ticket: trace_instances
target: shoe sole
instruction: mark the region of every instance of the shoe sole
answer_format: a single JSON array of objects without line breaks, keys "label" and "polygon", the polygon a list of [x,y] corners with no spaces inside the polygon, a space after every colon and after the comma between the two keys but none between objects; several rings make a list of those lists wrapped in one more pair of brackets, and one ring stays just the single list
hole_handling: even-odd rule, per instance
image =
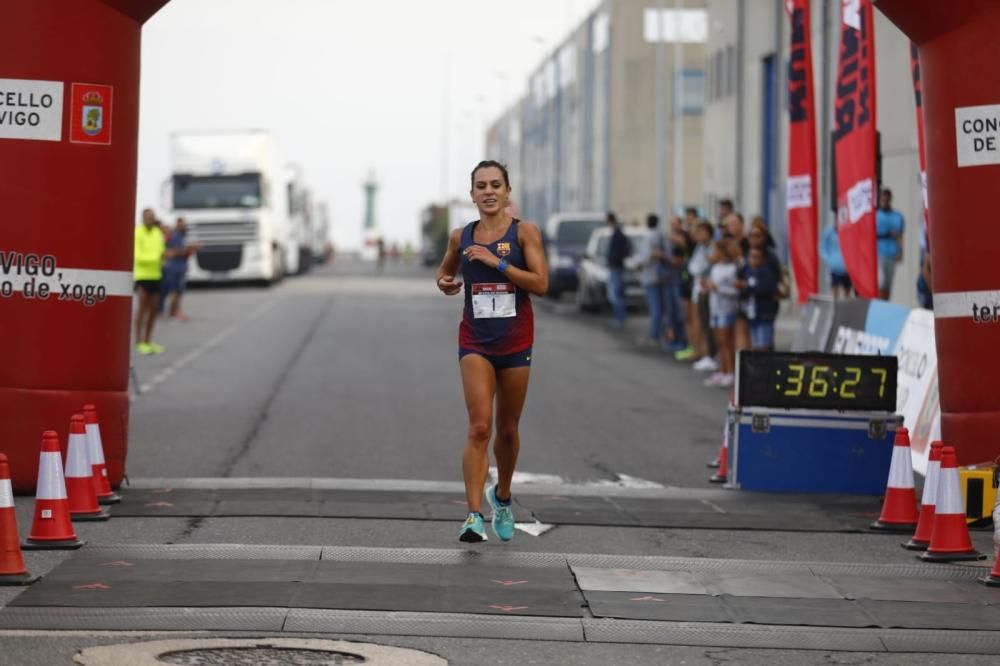
[{"label": "shoe sole", "polygon": [[493,500],[493,487],[486,490],[486,498],[493,512],[493,517],[491,517],[491,527],[499,540],[506,542],[513,540],[513,534],[508,538],[503,538],[497,531],[492,518],[496,516],[497,506]]},{"label": "shoe sole", "polygon": [[481,535],[473,530],[467,529],[460,535],[459,540],[466,543],[479,543],[487,541],[489,539],[485,535]]}]

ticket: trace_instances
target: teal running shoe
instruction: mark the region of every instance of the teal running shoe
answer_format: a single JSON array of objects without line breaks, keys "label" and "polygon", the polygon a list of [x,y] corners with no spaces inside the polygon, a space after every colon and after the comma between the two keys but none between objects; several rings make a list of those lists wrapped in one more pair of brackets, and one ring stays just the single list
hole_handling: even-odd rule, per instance
[{"label": "teal running shoe", "polygon": [[482,515],[474,512],[470,512],[460,531],[459,540],[463,542],[472,543],[486,542],[488,539],[485,529]]},{"label": "teal running shoe", "polygon": [[492,521],[492,528],[497,537],[503,541],[508,541],[512,540],[515,530],[515,522],[512,509],[512,502],[500,503],[496,496],[496,487],[498,486],[494,485],[487,489],[486,495],[488,502],[493,510]]}]

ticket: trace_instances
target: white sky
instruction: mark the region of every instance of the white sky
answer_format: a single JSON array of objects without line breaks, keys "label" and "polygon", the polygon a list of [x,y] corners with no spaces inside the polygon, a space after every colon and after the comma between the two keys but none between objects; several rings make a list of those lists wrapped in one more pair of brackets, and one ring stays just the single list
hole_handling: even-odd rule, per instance
[{"label": "white sky", "polygon": [[[169,176],[168,134],[193,129],[270,129],[276,133],[284,161],[299,163],[315,200],[328,202],[333,239],[342,250],[360,245],[363,216],[363,180],[373,170],[380,185],[375,211],[381,231],[390,242],[419,242],[419,210],[444,196],[467,196],[468,173],[480,157],[486,126],[525,91],[528,75],[599,2],[592,0],[172,0],[143,27],[138,207],[152,205],[162,212],[161,185]],[[444,192],[443,135],[447,125],[452,155]],[[450,95],[444,94],[450,61]]]}]

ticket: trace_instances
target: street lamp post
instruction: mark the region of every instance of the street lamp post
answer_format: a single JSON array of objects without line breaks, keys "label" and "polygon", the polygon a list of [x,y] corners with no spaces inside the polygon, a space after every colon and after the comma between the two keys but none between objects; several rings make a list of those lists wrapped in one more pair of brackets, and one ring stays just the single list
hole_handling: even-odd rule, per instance
[{"label": "street lamp post", "polygon": [[656,153],[656,185],[657,199],[656,206],[657,214],[661,220],[665,219],[666,208],[665,185],[665,163],[666,159],[665,132],[665,90],[664,79],[665,73],[664,30],[664,5],[663,0],[658,0],[657,7],[657,23],[655,49],[655,69],[656,73],[655,90],[655,98],[654,149]]}]

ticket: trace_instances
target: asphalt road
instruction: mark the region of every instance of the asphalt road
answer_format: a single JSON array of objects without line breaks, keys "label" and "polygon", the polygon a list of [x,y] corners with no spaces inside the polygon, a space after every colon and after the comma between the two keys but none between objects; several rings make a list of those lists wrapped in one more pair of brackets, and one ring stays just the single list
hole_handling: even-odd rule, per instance
[{"label": "asphalt road", "polygon": [[[134,402],[128,469],[129,476],[314,476],[456,480],[466,423],[457,363],[457,330],[462,300],[438,294],[429,273],[399,270],[388,276],[324,273],[290,280],[273,290],[247,288],[190,292],[187,302],[191,323],[161,323],[155,335],[169,350],[163,356],[137,358],[136,370],[140,385],[155,382]],[[702,387],[697,374],[670,362],[658,352],[636,353],[631,334],[612,335],[593,323],[553,313],[551,303],[537,304],[538,322],[529,396],[523,419],[520,469],[533,473],[554,474],[573,481],[614,480],[621,473],[668,485],[687,485],[706,474],[704,464],[718,449],[726,401],[726,391]],[[170,369],[194,356],[178,370]]]},{"label": "asphalt road", "polygon": [[[465,422],[456,351],[461,299],[444,297],[435,289],[431,272],[415,266],[390,265],[379,275],[370,264],[339,262],[271,288],[239,287],[191,289],[184,300],[190,322],[159,321],[153,338],[168,348],[163,356],[136,357],[127,472],[130,479],[216,477],[272,477],[460,481]],[[576,314],[571,303],[536,302],[536,340],[528,401],[522,421],[521,472],[556,483],[709,488],[705,464],[718,450],[727,400],[726,390],[701,386],[702,376],[658,351],[638,347],[645,319],[637,313],[624,333],[607,330],[601,317]],[[879,563],[901,561],[898,540],[883,535],[610,527],[562,526],[539,537],[518,533],[517,551]],[[265,517],[221,518],[116,518],[107,524],[79,526],[79,534],[95,543],[348,545],[396,548],[454,548],[464,509],[457,507],[453,522]],[[965,655],[908,655],[565,643],[379,636],[354,638],[432,651],[457,664],[508,663],[652,664],[991,663],[988,658]],[[0,632],[0,646],[15,664],[66,664],[79,647],[141,640],[148,636]],[[66,555],[31,552],[28,567],[43,574]],[[30,501],[20,497],[17,511],[22,533],[30,524]],[[979,549],[990,550],[990,535],[979,532],[973,536]],[[2,591],[0,602],[8,602],[15,593]]]}]

